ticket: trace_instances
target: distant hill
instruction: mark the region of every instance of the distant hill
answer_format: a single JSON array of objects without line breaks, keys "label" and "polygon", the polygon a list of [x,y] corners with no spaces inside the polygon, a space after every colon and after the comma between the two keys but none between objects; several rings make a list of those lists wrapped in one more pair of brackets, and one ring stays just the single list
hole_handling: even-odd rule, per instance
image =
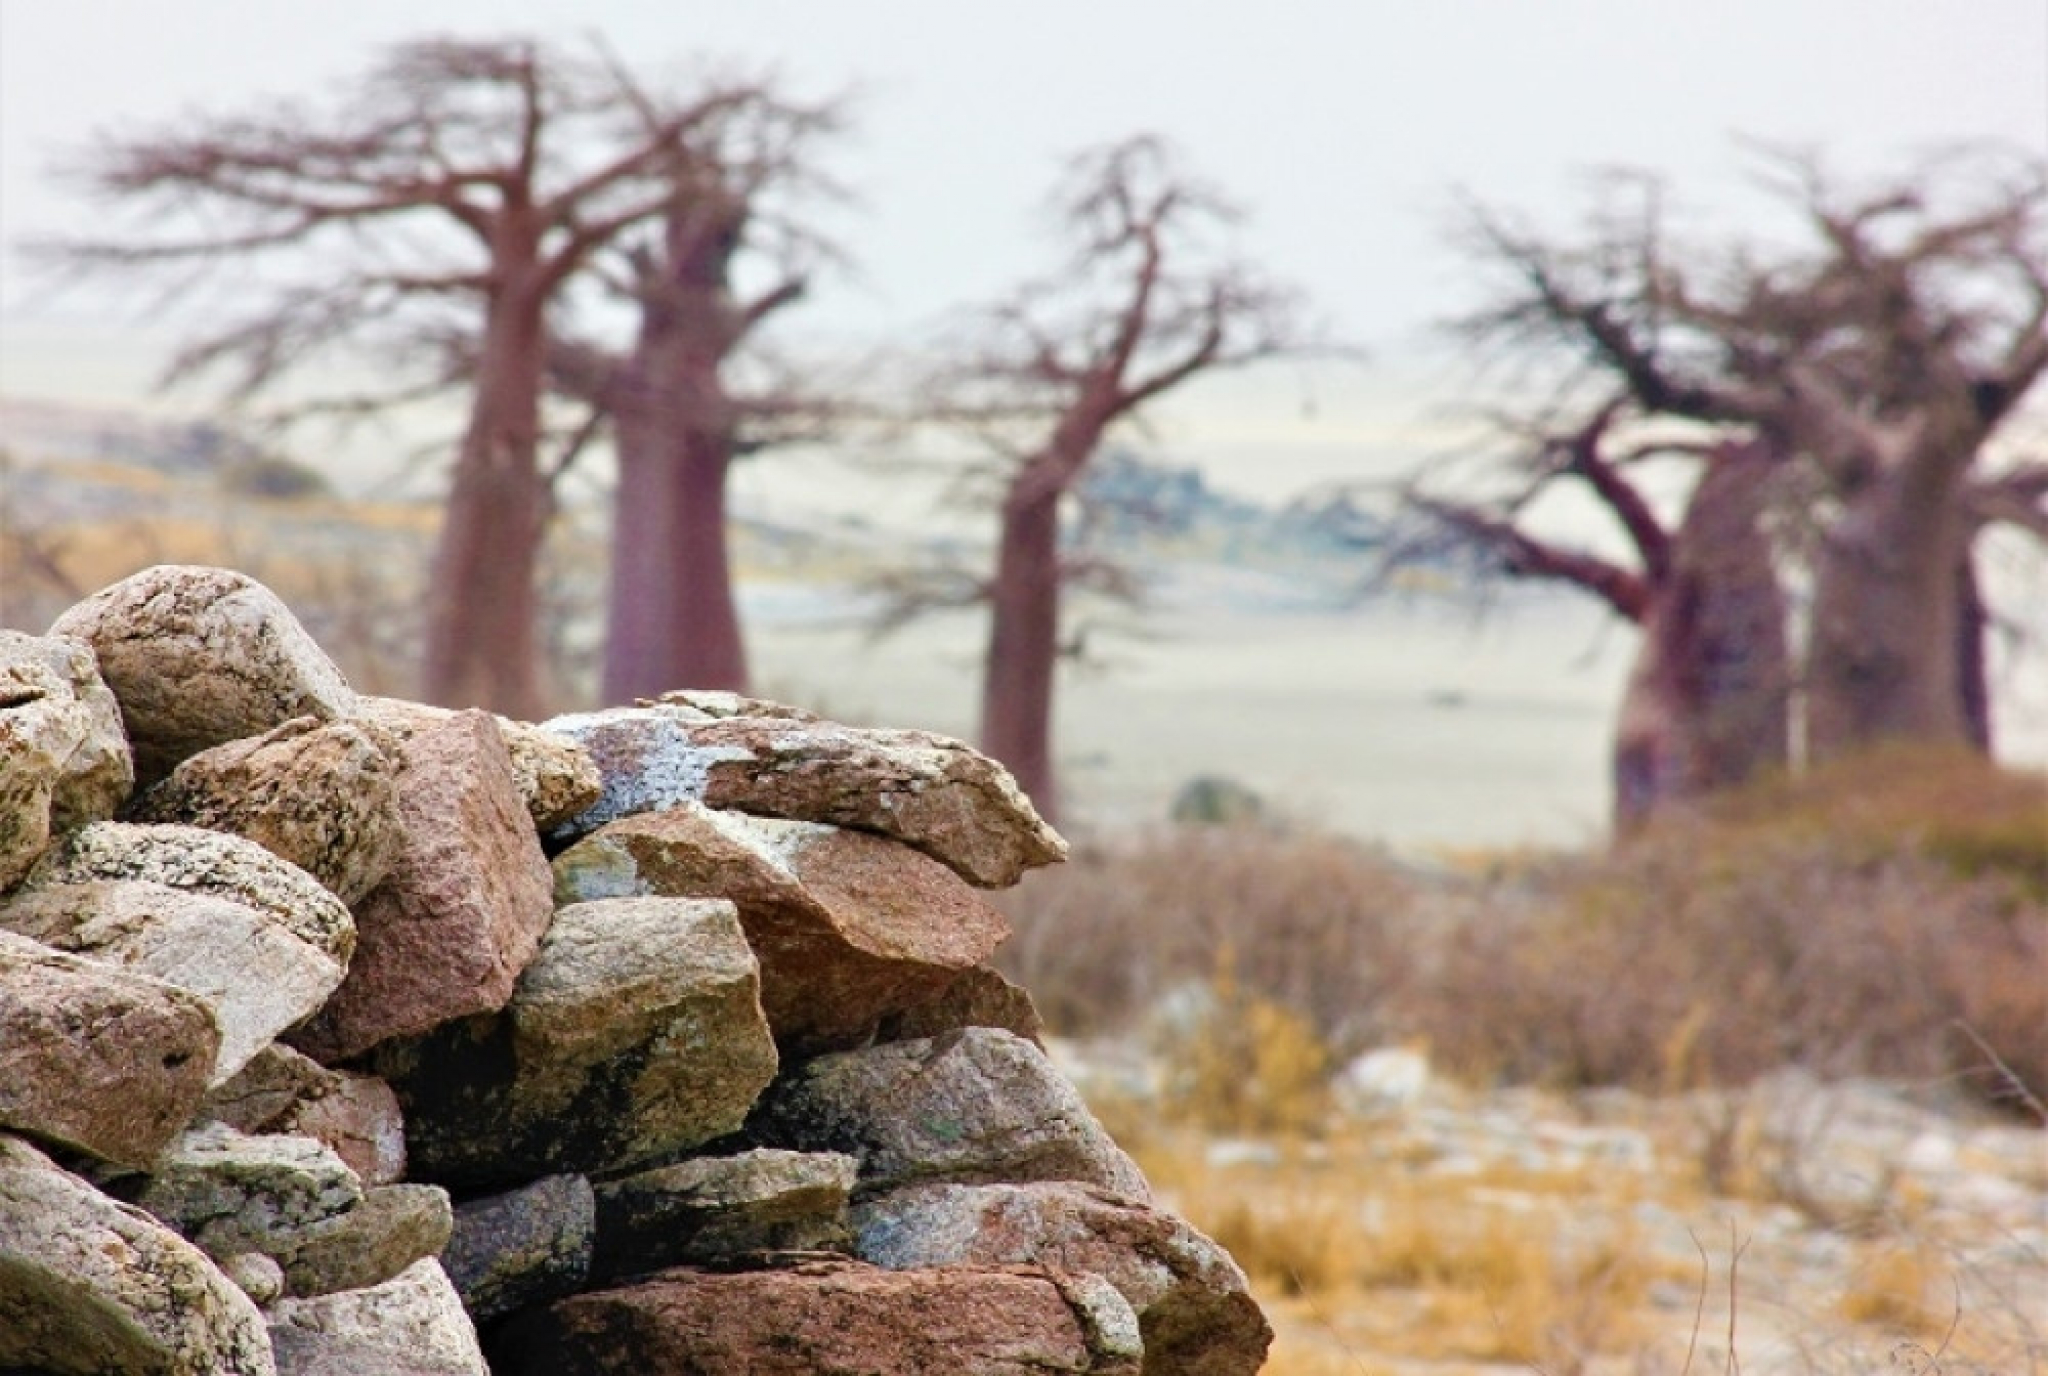
[{"label": "distant hill", "polygon": [[[423,576],[439,511],[431,500],[344,500],[321,473],[218,421],[0,397],[0,540],[12,540],[16,591],[0,591],[0,622],[27,625],[73,588],[97,587],[152,561],[218,562],[236,565],[318,603],[374,574],[379,585]],[[1387,545],[1388,521],[1353,495],[1336,490],[1271,506],[1217,489],[1199,468],[1123,448],[1100,455],[1077,494],[1068,535],[1071,549],[1119,565],[1152,602],[1282,612],[1345,606],[1368,584]],[[833,620],[860,619],[869,605],[858,589],[884,567],[919,561],[975,570],[985,563],[994,523],[976,519],[909,527],[873,519],[897,499],[855,486],[839,496],[833,482],[796,476],[809,500],[793,503],[735,495],[733,542],[747,600],[772,616],[818,607]],[[607,512],[599,491],[586,484],[571,495],[548,582],[572,623],[586,623],[602,600]],[[45,591],[28,606],[23,586]]]}]

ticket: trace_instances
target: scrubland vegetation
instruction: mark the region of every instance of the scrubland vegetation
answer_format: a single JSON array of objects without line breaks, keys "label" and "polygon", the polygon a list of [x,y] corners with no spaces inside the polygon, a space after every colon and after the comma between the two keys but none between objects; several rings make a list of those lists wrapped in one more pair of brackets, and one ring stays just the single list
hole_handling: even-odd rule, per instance
[{"label": "scrubland vegetation", "polygon": [[1824,1074],[1955,1079],[1985,1101],[2022,1113],[2048,1081],[2048,780],[1963,757],[1902,752],[1861,759],[1803,779],[1762,785],[1594,854],[1465,856],[1441,866],[1421,866],[1339,837],[1253,828],[1184,827],[1084,846],[1068,866],[1029,879],[1012,904],[1019,931],[1008,959],[1056,1029],[1071,1036],[1123,1035],[1164,997],[1206,985],[1241,1046],[1182,1046],[1196,1064],[1225,1050],[1243,1063],[1213,1073],[1212,1127],[1284,1127],[1282,1106],[1244,1102],[1260,1057],[1307,1069],[1333,1065],[1372,1046],[1419,1039],[1437,1066],[1470,1083],[1529,1083],[1561,1088],[1613,1085],[1655,1092],[1738,1083],[1787,1064]]},{"label": "scrubland vegetation", "polygon": [[[1760,784],[1664,816],[1607,850],[1403,855],[1285,820],[1076,836],[1075,858],[1005,897],[1018,931],[1003,957],[1062,1039],[1145,1049],[1158,1078],[1146,1087],[1088,1086],[1092,1102],[1174,1206],[1226,1245],[1246,1269],[1280,1329],[1271,1376],[1434,1371],[1663,1372],[1728,1370],[1746,1332],[1789,1329],[1810,1345],[1789,1370],[1864,1372],[1874,1350],[1908,1373],[2048,1371],[2048,1256],[2025,1242],[1995,1265],[1964,1251],[1953,1216],[1888,1178],[1847,1199],[1818,1192],[1801,1141],[1770,1137],[1752,1087],[1794,1067],[1829,1082],[1876,1076],[1957,1115],[2034,1129],[2037,1191],[2048,1187],[2048,779],[1964,755],[1894,751]],[[425,526],[418,510],[352,508],[357,540],[390,539],[407,557],[381,562],[318,543],[334,503],[265,500],[261,537],[218,514],[44,531],[40,545],[8,547],[13,618],[34,626],[138,557],[236,563],[279,587],[365,691],[405,693],[417,607],[404,586]],[[1540,1136],[1539,1123],[1617,1122],[1655,1147],[1646,1161],[1485,1153],[1450,1170],[1456,1149],[1396,1112],[1368,1119],[1342,1112],[1332,1082],[1359,1053],[1393,1045],[1427,1055],[1438,1108]],[[591,674],[571,627],[587,623],[593,564],[572,548],[554,592],[564,611],[551,634],[558,682]],[[1770,1268],[1820,1238],[1832,1249],[1831,1282],[1775,1293]],[[1756,1234],[1792,1219],[1805,1241]]]},{"label": "scrubland vegetation", "polygon": [[[1954,1221],[1887,1179],[1847,1205],[1813,1190],[1801,1143],[1765,1140],[1749,1087],[1786,1073],[1878,1079],[1966,1119],[2048,1127],[2048,780],[1960,756],[1899,751],[1753,787],[1684,816],[1671,816],[1602,853],[1463,855],[1425,864],[1332,836],[1291,828],[1188,826],[1096,841],[1014,894],[1010,964],[1062,1038],[1150,1047],[1161,1069],[1151,1096],[1098,1087],[1100,1109],[1176,1205],[1231,1248],[1277,1316],[1276,1376],[1416,1370],[1659,1371],[1738,1369],[1745,1303],[1733,1281],[1750,1238],[1703,1224],[1692,1256],[1647,1243],[1643,1218],[1744,1219],[1778,1210],[1839,1244],[1843,1282],[1770,1318],[1812,1346],[1798,1370],[1858,1371],[1877,1340],[1900,1371],[2034,1371],[2048,1366],[2048,1258],[2026,1248],[1997,1275],[1950,1246]],[[1620,1117],[1656,1147],[1654,1162],[1484,1159],[1450,1173],[1425,1168],[1447,1149],[1390,1115],[1362,1118],[1339,1111],[1332,1083],[1350,1057],[1391,1044],[1425,1051],[1441,1085],[1468,1113],[1505,1104],[1511,1117]]]}]

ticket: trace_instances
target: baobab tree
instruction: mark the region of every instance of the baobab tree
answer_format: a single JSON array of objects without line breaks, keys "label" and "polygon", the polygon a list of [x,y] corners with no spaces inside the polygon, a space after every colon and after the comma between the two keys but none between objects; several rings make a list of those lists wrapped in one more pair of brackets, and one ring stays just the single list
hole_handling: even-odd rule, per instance
[{"label": "baobab tree", "polygon": [[[820,386],[803,384],[755,345],[763,325],[806,295],[814,268],[837,255],[793,210],[795,201],[835,197],[840,192],[816,167],[815,145],[841,125],[836,106],[800,104],[765,93],[687,131],[667,156],[670,202],[649,231],[626,237],[603,265],[609,284],[638,311],[638,333],[626,352],[564,339],[558,342],[553,382],[609,420],[617,461],[602,692],[604,700],[617,703],[679,687],[746,689],[748,674],[728,547],[727,483],[735,459],[778,443],[822,437],[837,407]],[[735,280],[743,265],[763,284],[743,290]],[[650,129],[658,127],[659,113],[643,107]]]},{"label": "baobab tree", "polygon": [[1816,469],[1833,508],[1814,536],[1811,640],[1805,680],[1807,745],[1815,758],[1836,757],[1884,739],[1966,742],[1972,735],[1970,700],[1954,656],[1978,607],[1972,559],[1974,489],[2025,485],[2024,473],[1996,470],[1988,446],[2048,368],[2048,162],[1956,158],[1905,184],[1859,195],[1840,191],[1810,162],[1791,164],[1789,184],[1824,252],[1789,280],[1753,279],[1731,315],[1717,317],[1744,387],[1763,393],[1758,417]]},{"label": "baobab tree", "polygon": [[[1741,782],[1789,762],[1791,673],[1786,605],[1764,521],[1776,461],[1755,442],[1725,439],[1694,446],[1667,437],[1623,445],[1612,437],[1625,406],[1617,400],[1572,434],[1536,441],[1509,491],[1496,497],[1448,499],[1420,487],[1409,494],[1410,506],[1454,542],[1483,548],[1497,570],[1512,576],[1557,581],[1593,595],[1640,630],[1638,649],[1619,712],[1611,763],[1616,827],[1631,830],[1658,810]],[[1523,515],[1537,497],[1564,484],[1588,496],[1623,535],[1623,553],[1601,553],[1586,542],[1536,532]],[[1682,460],[1700,471],[1677,519],[1665,518],[1645,490],[1644,469]],[[1441,537],[1417,542],[1423,549],[1441,547]]]},{"label": "baobab tree", "polygon": [[1070,251],[1062,268],[976,316],[937,383],[938,416],[974,435],[996,457],[998,532],[993,575],[983,590],[991,612],[981,707],[980,745],[1009,768],[1047,817],[1057,816],[1058,800],[1051,737],[1056,667],[1061,655],[1061,600],[1066,577],[1061,538],[1063,506],[1107,435],[1138,420],[1157,399],[1205,374],[1275,356],[1305,343],[1290,293],[1230,252],[1225,238],[1239,216],[1230,202],[1186,173],[1166,145],[1155,137],[1135,137],[1088,152],[1073,161],[1051,204]]},{"label": "baobab tree", "polygon": [[[1552,241],[1482,209],[1470,212],[1464,243],[1504,281],[1494,303],[1456,323],[1462,339],[1531,366],[1505,416],[1496,474],[1511,483],[1509,497],[1493,503],[1450,490],[1442,472],[1421,474],[1419,510],[1501,552],[1503,568],[1595,586],[1540,555],[1530,497],[1558,480],[1578,480],[1629,529],[1636,562],[1625,570],[1648,590],[1684,591],[1685,602],[1639,614],[1648,635],[1618,744],[1618,801],[1624,816],[1745,774],[1755,763],[1732,757],[1703,770],[1633,771],[1670,784],[1630,792],[1630,729],[1661,719],[1673,762],[1689,755],[1688,741],[1743,740],[1688,712],[1717,712],[1732,705],[1717,694],[1676,693],[1644,715],[1664,662],[1753,666],[1729,681],[1759,711],[1791,630],[1766,576],[1799,568],[1813,591],[1805,637],[1793,647],[1794,734],[1817,761],[1896,739],[1938,744],[1989,740],[1983,713],[1981,610],[1969,554],[1981,513],[2026,511],[2033,469],[1997,460],[1992,442],[2048,365],[2048,203],[2038,162],[1949,161],[1856,197],[1840,193],[1807,157],[1774,156],[1775,185],[1811,233],[1799,248],[1769,256],[1749,245],[1675,247],[1658,182],[1626,177],[1577,238]],[[1688,455],[1695,474],[1685,521],[1715,530],[1690,578],[1671,583],[1667,526],[1638,539],[1651,505],[1595,480],[1600,469],[1546,457],[1586,447],[1529,442],[1531,436],[1591,437],[1609,479],[1658,456]],[[1673,644],[1673,627],[1705,628],[1685,606],[1726,608],[1717,636],[1754,634],[1752,645]],[[1690,670],[1670,686],[1711,682]],[[1747,480],[1727,477],[1737,455]]]},{"label": "baobab tree", "polygon": [[212,267],[237,299],[224,325],[199,333],[171,364],[172,379],[227,368],[231,395],[246,399],[340,356],[366,361],[380,378],[411,365],[404,380],[326,403],[353,412],[456,387],[469,397],[426,597],[421,694],[435,701],[537,717],[548,705],[537,638],[536,570],[551,507],[541,445],[550,312],[594,256],[637,226],[668,216],[675,205],[674,160],[693,132],[762,97],[751,82],[712,83],[653,101],[622,84],[616,63],[527,41],[429,39],[391,47],[343,97],[323,110],[285,104],[257,114],[195,119],[163,132],[103,141],[78,169],[88,191],[143,212],[149,228],[132,238],[69,244],[63,253],[81,267],[147,270],[187,287],[190,270]]}]

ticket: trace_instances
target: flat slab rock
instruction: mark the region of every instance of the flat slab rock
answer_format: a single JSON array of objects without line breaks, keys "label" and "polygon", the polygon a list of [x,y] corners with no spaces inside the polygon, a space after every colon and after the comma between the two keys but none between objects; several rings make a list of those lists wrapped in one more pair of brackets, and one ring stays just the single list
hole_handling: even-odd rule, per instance
[{"label": "flat slab rock", "polygon": [[305,1299],[282,1299],[268,1308],[269,1333],[281,1372],[288,1376],[493,1376],[483,1359],[474,1325],[442,1267],[431,1257],[422,1259],[383,1284]]},{"label": "flat slab rock", "polygon": [[853,1211],[859,1257],[898,1270],[960,1265],[1040,1264],[1066,1272],[1098,1274],[1116,1287],[1137,1314],[1144,1340],[1147,1372],[1165,1376],[1255,1376],[1264,1363],[1273,1332],[1249,1290],[1244,1273],[1223,1249],[1177,1216],[1106,1197],[1084,1186],[1049,1183],[915,1186],[867,1200]]},{"label": "flat slab rock", "polygon": [[605,788],[598,802],[556,835],[568,841],[619,817],[695,801],[711,807],[877,832],[929,854],[977,886],[999,888],[1013,884],[1027,869],[1065,859],[1067,845],[1037,813],[1004,767],[956,739],[921,731],[863,729],[829,722],[795,709],[724,694],[673,694],[645,705],[553,718],[543,728],[581,744],[596,762]]},{"label": "flat slab rock", "polygon": [[969,1028],[961,1032],[822,1056],[800,1066],[771,1088],[747,1123],[749,1135],[759,1143],[799,1150],[844,1152],[860,1162],[859,1191],[866,1195],[921,1181],[945,1180],[974,1183],[1065,1180],[1091,1184],[1132,1203],[1149,1204],[1151,1192],[1139,1168],[1112,1140],[1074,1089],[1036,1045],[999,1029]]},{"label": "flat slab rock", "polygon": [[370,1288],[388,1281],[421,1259],[437,1257],[446,1245],[452,1230],[452,1207],[448,1195],[440,1187],[421,1184],[391,1184],[368,1189],[360,1203],[340,1215],[281,1239],[273,1251],[291,1296],[310,1297]]},{"label": "flat slab rock", "polygon": [[590,1275],[598,1281],[648,1273],[679,1264],[708,1265],[747,1253],[852,1251],[847,1204],[857,1176],[857,1162],[838,1153],[806,1153],[761,1149],[726,1157],[700,1157],[605,1182],[595,1187],[597,1234]]},{"label": "flat slab rock", "polygon": [[270,914],[285,931],[345,966],[356,949],[356,924],[345,904],[304,871],[243,837],[191,826],[100,821],[71,833],[36,864],[23,887],[31,889],[104,880],[138,880],[236,901]]},{"label": "flat slab rock", "polygon": [[675,1270],[633,1286],[581,1295],[518,1316],[493,1333],[487,1353],[495,1376],[732,1376],[812,1376],[825,1371],[868,1376],[1042,1376],[1060,1372],[1107,1376],[1137,1376],[1139,1355],[1129,1313],[1105,1287],[1071,1283],[1042,1269],[961,1267],[915,1272],[888,1272],[851,1262],[820,1261],[782,1270],[721,1274]]},{"label": "flat slab rock", "polygon": [[105,880],[37,886],[0,902],[0,927],[64,950],[161,980],[203,999],[221,1027],[221,1045],[211,1078],[215,1085],[230,1079],[282,1032],[318,1010],[344,978],[343,962],[293,931],[275,912],[214,893],[176,888],[146,880]]},{"label": "flat slab rock", "polygon": [[152,1164],[152,1173],[137,1203],[217,1257],[250,1250],[273,1253],[280,1238],[353,1209],[363,1198],[361,1183],[334,1152],[309,1137],[243,1134],[218,1123],[199,1125],[187,1131]]}]

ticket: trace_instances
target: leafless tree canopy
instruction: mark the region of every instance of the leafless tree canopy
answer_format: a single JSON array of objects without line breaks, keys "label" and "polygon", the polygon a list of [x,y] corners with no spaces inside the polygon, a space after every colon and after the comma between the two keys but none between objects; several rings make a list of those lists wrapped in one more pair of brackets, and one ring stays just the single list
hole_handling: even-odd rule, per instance
[{"label": "leafless tree canopy", "polygon": [[[1507,396],[1490,418],[1497,442],[1476,463],[1432,465],[1413,486],[1410,504],[1438,531],[1489,550],[1505,572],[1562,580],[1592,592],[1649,632],[1621,734],[1618,796],[1627,808],[1631,723],[1655,722],[1656,796],[1679,795],[1738,779],[1761,760],[1703,758],[1696,747],[1711,714],[1729,705],[1704,688],[1735,647],[1698,644],[1702,597],[1751,629],[1753,674],[1732,676],[1751,714],[1758,694],[1801,708],[1802,735],[1816,758],[1895,739],[1983,741],[1980,621],[1970,542],[1986,520],[2043,530],[2048,478],[2039,459],[1999,458],[1994,442],[2048,367],[2048,168],[2036,159],[1970,149],[1868,190],[1844,189],[1811,156],[1763,153],[1764,181],[1794,213],[1802,235],[1792,248],[1684,242],[1674,233],[1666,188],[1652,176],[1617,175],[1589,220],[1570,238],[1552,239],[1484,206],[1468,205],[1458,233],[1475,262],[1500,282],[1493,303],[1453,324]],[[1541,496],[1562,485],[1588,493],[1627,538],[1618,558],[1548,537],[1530,515]],[[1808,633],[1789,684],[1771,685],[1789,629],[1785,615],[1767,615],[1778,573],[1797,565],[1813,591]],[[1692,506],[1675,518],[1656,503],[1659,466],[1691,475]],[[1684,548],[1687,527],[1718,531],[1710,545]],[[1749,474],[1740,484],[1714,476],[1737,460]]]},{"label": "leafless tree canopy", "polygon": [[606,52],[559,50],[523,39],[483,42],[436,39],[391,48],[350,91],[328,106],[285,105],[263,115],[195,118],[168,132],[102,142],[77,169],[88,189],[137,212],[146,230],[58,249],[78,268],[150,270],[176,294],[208,282],[222,293],[221,312],[173,361],[174,379],[225,369],[231,395],[265,394],[313,361],[351,352],[376,364],[377,387],[318,404],[350,412],[452,387],[467,393],[470,409],[431,579],[422,693],[442,701],[537,716],[547,703],[535,638],[535,570],[548,515],[542,417],[551,317],[564,308],[566,288],[639,225],[688,225],[710,187],[688,176],[706,148],[733,147],[772,94],[754,80],[723,79],[652,90]]},{"label": "leafless tree canopy", "polygon": [[1159,138],[1137,137],[1085,153],[1071,163],[1049,207],[1068,251],[1055,273],[1029,283],[970,320],[946,350],[951,361],[932,383],[936,417],[974,437],[990,460],[1000,524],[995,570],[986,584],[953,579],[941,597],[985,592],[992,616],[982,709],[982,745],[1010,767],[1048,816],[1058,810],[1049,734],[1054,670],[1061,653],[1061,588],[1084,579],[1115,588],[1119,580],[1096,559],[1064,556],[1060,536],[1063,502],[1112,430],[1141,422],[1150,402],[1204,374],[1307,347],[1296,295],[1231,251],[1238,210],[1187,172]]},{"label": "leafless tree canopy", "polygon": [[845,409],[842,394],[762,347],[761,330],[769,319],[805,298],[814,269],[840,256],[807,218],[819,202],[842,194],[818,168],[817,144],[840,126],[837,107],[762,98],[682,143],[670,162],[671,201],[660,219],[600,261],[604,282],[637,313],[638,331],[629,349],[614,349],[557,336],[554,385],[588,404],[594,419],[609,421],[621,470],[614,503],[614,557],[608,607],[603,697],[617,703],[683,686],[746,689],[747,667],[727,547],[726,483],[731,464],[741,455],[826,435]]}]

